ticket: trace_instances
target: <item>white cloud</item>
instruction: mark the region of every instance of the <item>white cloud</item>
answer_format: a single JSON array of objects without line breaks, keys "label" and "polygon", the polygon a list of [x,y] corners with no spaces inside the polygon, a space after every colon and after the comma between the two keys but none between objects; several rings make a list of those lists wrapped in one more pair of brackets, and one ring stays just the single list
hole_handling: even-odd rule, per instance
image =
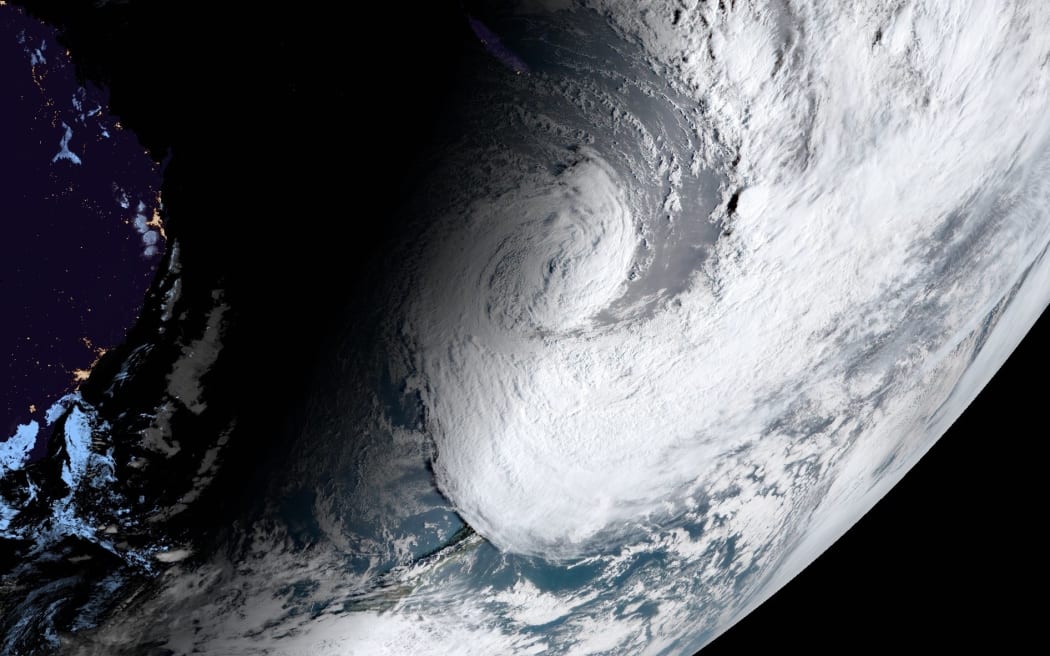
[{"label": "white cloud", "polygon": [[[1046,123],[1030,119],[1050,112],[1049,41],[1028,32],[1050,20],[1050,8],[1008,8],[988,3],[918,3],[912,17],[887,15],[881,4],[807,7],[788,17],[780,8],[743,8],[722,14],[707,6],[707,24],[670,25],[671,11],[628,12],[612,1],[598,4],[678,75],[677,84],[709,108],[694,118],[701,142],[720,140],[741,158],[731,171],[717,148],[707,149],[705,163],[742,192],[731,227],[688,290],[653,314],[604,323],[600,316],[623,292],[653,217],[631,203],[650,190],[633,188],[633,176],[609,164],[611,144],[592,139],[574,164],[560,172],[504,167],[489,175],[490,188],[518,189],[490,194],[448,213],[429,233],[407,307],[407,328],[437,449],[435,469],[440,485],[471,525],[505,551],[559,558],[600,552],[612,537],[633,534],[639,521],[675,517],[691,493],[717,489],[761,448],[768,452],[767,479],[785,495],[773,505],[763,494],[742,500],[729,519],[757,542],[773,539],[789,517],[831,481],[842,454],[867,444],[894,444],[902,426],[921,431],[927,444],[938,436],[923,427],[962,373],[946,360],[966,356],[954,349],[1021,278],[1050,238],[1047,183],[1037,173],[1046,161]],[[774,430],[799,409],[814,422],[849,418],[804,436]],[[801,485],[787,466],[787,455],[801,450],[822,463],[819,475]],[[993,336],[1012,341],[1028,326],[1010,325]],[[890,45],[872,44],[878,29],[892,30]],[[911,21],[911,28],[892,28],[891,22]],[[922,394],[933,385],[941,396]]]},{"label": "white cloud", "polygon": [[72,128],[64,122],[62,122],[64,133],[60,140],[60,151],[52,157],[52,163],[56,163],[60,160],[66,160],[73,164],[78,165],[82,164],[81,157],[69,150],[69,144],[73,134]]}]

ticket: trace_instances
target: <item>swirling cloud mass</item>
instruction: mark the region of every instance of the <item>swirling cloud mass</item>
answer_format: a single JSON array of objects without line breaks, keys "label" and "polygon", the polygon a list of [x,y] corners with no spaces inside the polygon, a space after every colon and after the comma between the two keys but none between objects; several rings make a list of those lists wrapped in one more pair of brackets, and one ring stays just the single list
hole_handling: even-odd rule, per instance
[{"label": "swirling cloud mass", "polygon": [[[776,542],[800,520],[853,522],[886,488],[887,468],[902,473],[964,408],[975,386],[956,391],[988,341],[1017,341],[1046,301],[1045,285],[1006,322],[1010,300],[1041,270],[1050,232],[1047,185],[1048,42],[1038,31],[1050,22],[1050,11],[1040,5],[1002,6],[986,2],[862,3],[847,10],[827,3],[742,7],[724,13],[703,4],[681,16],[656,2],[640,14],[618,2],[595,3],[660,69],[678,95],[640,85],[653,103],[666,103],[683,124],[679,134],[651,135],[648,117],[625,103],[626,91],[602,93],[585,60],[574,78],[536,81],[538,94],[571,98],[563,119],[538,115],[544,102],[524,103],[515,138],[478,153],[459,197],[428,230],[406,307],[406,338],[428,414],[439,485],[470,524],[497,546],[513,553],[556,558],[598,555],[655,527],[676,524],[734,488],[733,507],[721,513],[753,550]],[[714,245],[699,243],[680,290],[632,294],[640,280],[667,278],[666,255],[651,244],[658,224],[710,221],[722,226]],[[719,177],[720,197],[712,214],[684,201],[653,212],[661,196],[681,197],[686,178],[704,170]],[[636,139],[637,157],[622,151],[617,129]],[[545,167],[540,155],[560,150],[556,168]],[[995,367],[974,374],[986,381]]]}]

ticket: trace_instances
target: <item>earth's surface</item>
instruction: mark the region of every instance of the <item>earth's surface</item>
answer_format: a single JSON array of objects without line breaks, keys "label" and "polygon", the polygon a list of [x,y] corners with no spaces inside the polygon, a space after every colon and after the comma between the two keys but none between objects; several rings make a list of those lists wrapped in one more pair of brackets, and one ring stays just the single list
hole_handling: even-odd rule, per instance
[{"label": "earth's surface", "polygon": [[[367,287],[337,333],[323,339],[324,363],[308,376],[306,402],[291,419],[274,418],[291,437],[286,448],[246,461],[229,455],[250,436],[221,384],[238,298],[182,260],[176,225],[154,286],[126,343],[98,364],[89,381],[2,443],[2,538],[10,558],[1,642],[4,652],[277,654],[424,653],[686,654],[699,649],[790,580],[880,499],[938,439],[988,381],[1050,301],[1049,124],[1050,7],[972,2],[853,3],[591,2],[528,2],[459,11],[471,75],[449,92],[451,111],[435,120],[434,143],[406,173],[412,180]],[[237,486],[250,509],[214,532],[199,529],[200,503],[216,499],[215,485]],[[228,469],[255,468],[232,484]]]}]

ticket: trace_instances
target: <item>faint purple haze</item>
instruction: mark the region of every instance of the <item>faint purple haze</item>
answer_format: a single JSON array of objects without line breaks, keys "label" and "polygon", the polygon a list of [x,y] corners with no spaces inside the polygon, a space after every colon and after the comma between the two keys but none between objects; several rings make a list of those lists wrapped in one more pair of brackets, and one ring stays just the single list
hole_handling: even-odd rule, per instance
[{"label": "faint purple haze", "polygon": [[498,36],[479,20],[468,14],[467,17],[469,25],[486,50],[509,68],[519,74],[529,74],[529,67],[519,56],[504,45]]}]

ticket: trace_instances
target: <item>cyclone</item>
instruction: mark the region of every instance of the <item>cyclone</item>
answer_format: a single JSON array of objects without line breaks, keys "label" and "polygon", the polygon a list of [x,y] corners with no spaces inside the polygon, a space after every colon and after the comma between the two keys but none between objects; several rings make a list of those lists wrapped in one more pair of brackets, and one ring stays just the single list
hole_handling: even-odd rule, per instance
[{"label": "cyclone", "polygon": [[[457,144],[466,160],[446,211],[428,227],[410,284],[403,332],[428,414],[438,484],[468,522],[499,547],[515,553],[556,558],[595,555],[654,526],[679,522],[740,472],[759,471],[762,483],[734,514],[739,522],[761,526],[754,540],[768,540],[814,497],[836,487],[842,467],[859,466],[874,488],[884,462],[914,460],[943,428],[944,405],[974,352],[977,327],[999,317],[1004,301],[1042,259],[1047,243],[1046,130],[1042,122],[1018,118],[1047,115],[1047,44],[1021,35],[1048,18],[1035,8],[996,10],[986,3],[840,10],[802,6],[779,9],[743,8],[710,17],[701,9],[646,53],[624,53],[625,67],[555,46],[552,60],[514,88],[516,115],[492,131],[506,136],[499,144]],[[648,55],[659,61],[673,42],[687,52],[662,63],[669,86],[654,74],[611,76]],[[602,9],[624,29],[642,32],[614,2]],[[868,492],[850,491],[851,502],[869,501]],[[498,89],[485,105],[503,102]]]}]

